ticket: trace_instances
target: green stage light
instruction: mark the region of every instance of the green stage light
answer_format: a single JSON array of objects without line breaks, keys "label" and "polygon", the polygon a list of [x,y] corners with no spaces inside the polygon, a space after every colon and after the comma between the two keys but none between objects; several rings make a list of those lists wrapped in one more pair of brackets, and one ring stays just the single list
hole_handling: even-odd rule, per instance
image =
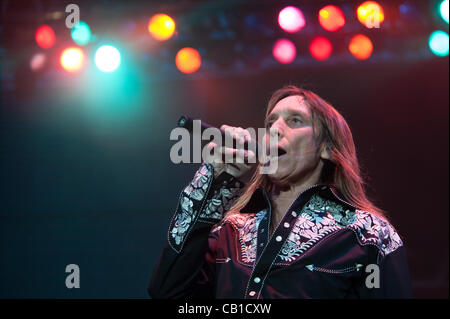
[{"label": "green stage light", "polygon": [[98,68],[99,69],[104,72],[111,72],[115,70],[119,67],[121,60],[120,52],[114,47],[109,45],[105,45],[96,50],[95,57],[95,63]]},{"label": "green stage light", "polygon": [[435,55],[440,56],[447,56],[449,53],[449,36],[446,32],[442,31],[435,31],[430,35],[429,40],[429,46],[431,50]]},{"label": "green stage light", "polygon": [[444,0],[440,5],[440,14],[443,20],[447,23],[449,23],[449,0]]},{"label": "green stage light", "polygon": [[80,21],[79,23],[75,25],[72,29],[71,36],[74,42],[78,44],[79,45],[85,45],[89,43],[91,39],[91,32],[89,27],[87,23]]}]

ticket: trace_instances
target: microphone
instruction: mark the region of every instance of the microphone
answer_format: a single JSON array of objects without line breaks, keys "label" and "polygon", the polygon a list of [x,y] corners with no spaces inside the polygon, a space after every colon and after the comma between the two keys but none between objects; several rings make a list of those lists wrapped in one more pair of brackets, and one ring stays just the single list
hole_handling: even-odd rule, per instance
[{"label": "microphone", "polygon": [[[179,118],[177,125],[178,127],[187,129],[189,132],[193,133],[193,119],[185,115],[184,115]],[[201,131],[201,136],[205,130],[209,128],[212,128],[219,131],[221,133],[222,137],[222,142],[225,141],[225,137],[226,135],[225,131],[222,130],[218,128],[203,121],[201,121],[200,129]],[[258,144],[255,140],[255,155],[258,154]],[[247,141],[244,145],[244,147],[248,145]],[[233,143],[237,140],[233,139]]]},{"label": "microphone", "polygon": [[[188,130],[188,131],[192,133],[193,131],[193,120],[189,117],[184,115],[180,117],[178,121],[178,127],[184,128]],[[225,135],[225,132],[205,122],[201,121],[201,133],[203,134],[204,131],[208,128],[213,128],[220,131],[223,136]]]}]

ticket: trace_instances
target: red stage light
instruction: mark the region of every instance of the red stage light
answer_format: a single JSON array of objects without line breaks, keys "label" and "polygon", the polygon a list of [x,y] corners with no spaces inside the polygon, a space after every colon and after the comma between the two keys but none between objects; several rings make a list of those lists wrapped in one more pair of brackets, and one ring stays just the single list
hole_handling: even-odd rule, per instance
[{"label": "red stage light", "polygon": [[278,62],[285,64],[291,63],[295,58],[296,56],[296,48],[294,44],[289,40],[285,39],[279,39],[275,44],[273,48],[273,55]]},{"label": "red stage light", "polygon": [[313,57],[318,60],[325,60],[329,58],[332,52],[332,47],[331,43],[327,38],[320,36],[313,39],[310,44],[309,49],[310,52]]},{"label": "red stage light", "polygon": [[319,11],[319,22],[320,24],[325,30],[330,31],[336,31],[343,27],[345,24],[345,17],[341,9],[336,6],[332,5],[328,5],[324,7]]},{"label": "red stage light", "polygon": [[41,25],[36,31],[35,35],[35,39],[37,43],[41,48],[46,49],[50,48],[54,45],[55,41],[55,34],[52,28],[47,25]]}]

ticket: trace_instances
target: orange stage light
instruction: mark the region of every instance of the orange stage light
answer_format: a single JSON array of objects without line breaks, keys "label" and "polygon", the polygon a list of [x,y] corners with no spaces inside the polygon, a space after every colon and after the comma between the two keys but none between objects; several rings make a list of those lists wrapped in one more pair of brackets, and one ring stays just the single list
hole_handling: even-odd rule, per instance
[{"label": "orange stage light", "polygon": [[192,48],[186,47],[177,52],[176,59],[175,58],[176,65],[179,70],[184,73],[191,73],[195,72],[200,68],[201,64],[201,57],[198,51]]},{"label": "orange stage light", "polygon": [[148,24],[148,30],[152,37],[159,41],[163,41],[167,40],[172,37],[175,31],[175,23],[173,19],[169,16],[165,14],[157,14],[152,16]]},{"label": "orange stage light", "polygon": [[63,51],[61,55],[60,61],[61,65],[66,71],[70,72],[74,72],[78,71],[82,68],[84,61],[84,54],[82,50],[80,48],[72,47],[73,48],[68,48]]},{"label": "orange stage light", "polygon": [[319,11],[319,23],[325,30],[330,31],[337,31],[345,25],[345,18],[344,14],[341,9],[336,6],[332,5],[328,5],[324,7]]},{"label": "orange stage light", "polygon": [[352,55],[358,59],[363,60],[367,59],[371,56],[373,49],[373,45],[371,41],[367,36],[360,34],[354,36],[351,40],[348,48]]},{"label": "orange stage light", "polygon": [[377,2],[373,1],[366,1],[360,5],[357,9],[357,16],[359,21],[368,28],[379,28],[381,23],[384,21],[384,12],[382,7]]}]

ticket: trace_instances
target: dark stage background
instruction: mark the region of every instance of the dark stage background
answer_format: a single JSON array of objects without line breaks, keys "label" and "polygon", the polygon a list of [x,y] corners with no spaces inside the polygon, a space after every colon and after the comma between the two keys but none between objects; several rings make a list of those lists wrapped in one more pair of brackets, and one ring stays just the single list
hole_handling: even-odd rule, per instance
[{"label": "dark stage background", "polygon": [[[13,59],[14,50],[6,47],[2,54],[1,134],[0,145],[0,298],[147,298],[146,287],[166,236],[169,221],[176,207],[179,192],[190,180],[199,164],[172,164],[168,153],[174,142],[168,138],[180,114],[187,114],[218,126],[224,124],[247,127],[261,127],[266,103],[271,92],[288,83],[302,85],[314,91],[334,105],[346,118],[353,132],[361,163],[369,178],[369,192],[379,205],[386,210],[407,246],[414,298],[448,298],[449,266],[448,200],[449,126],[449,57],[407,61],[365,61],[320,65],[308,63],[229,75],[178,76],[159,80],[138,68],[130,68],[131,89],[129,80],[105,88],[102,78],[91,82],[88,89],[79,83],[93,78],[87,73],[71,78],[48,72],[42,75],[31,75],[22,70],[18,61],[12,71],[6,67],[6,59]],[[80,265],[81,289],[67,289],[65,267],[71,263]],[[129,94],[117,98],[116,91],[126,86]]]}]

